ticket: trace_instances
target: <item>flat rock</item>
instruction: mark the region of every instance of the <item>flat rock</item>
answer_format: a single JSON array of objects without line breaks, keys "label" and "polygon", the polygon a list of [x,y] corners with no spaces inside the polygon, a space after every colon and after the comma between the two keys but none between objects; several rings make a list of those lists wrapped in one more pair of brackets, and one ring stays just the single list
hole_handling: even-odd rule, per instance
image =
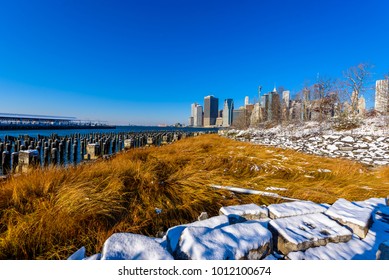
[{"label": "flat rock", "polygon": [[207,219],[199,221],[194,222],[189,224],[179,225],[171,228],[167,231],[166,235],[167,247],[168,251],[174,255],[181,235],[184,230],[188,227],[199,227],[214,228],[218,228],[232,224],[245,221],[245,219],[241,217],[234,215],[220,215],[222,216],[217,216]]},{"label": "flat rock", "polygon": [[286,255],[291,252],[296,251],[306,250],[309,248],[325,245],[330,242],[346,242],[350,240],[353,234],[346,228],[340,225],[335,221],[320,213],[306,215],[284,218],[273,220],[269,222],[268,227],[273,234],[274,244],[275,249]]},{"label": "flat rock", "polygon": [[236,215],[241,216],[249,220],[268,218],[268,209],[264,207],[261,207],[257,205],[252,203],[253,204],[248,204],[231,206],[221,207],[219,211],[220,216],[221,215]]},{"label": "flat rock", "polygon": [[379,246],[377,253],[377,260],[389,260],[389,240],[386,241],[381,243]]},{"label": "flat rock", "polygon": [[321,205],[315,203],[310,201],[292,201],[294,202],[289,202],[278,204],[272,204],[268,206],[269,213],[269,217],[272,219],[288,217],[302,215],[325,212],[327,209]]},{"label": "flat rock", "polygon": [[172,255],[157,242],[153,239],[149,237],[137,234],[125,233],[115,233],[108,238],[105,242],[102,251],[101,260],[173,260]]},{"label": "flat rock", "polygon": [[353,137],[349,136],[347,136],[341,139],[342,142],[350,143],[353,143],[355,141]]},{"label": "flat rock", "polygon": [[344,199],[339,199],[324,213],[342,224],[352,229],[355,234],[361,238],[365,238],[366,235],[372,223],[372,209],[360,206],[355,203],[350,202]]},{"label": "flat rock", "polygon": [[200,227],[189,227],[184,230],[181,236],[177,252],[177,259],[203,260],[233,260],[246,259],[255,260],[262,259],[272,252],[272,234],[258,221],[245,221],[247,222],[226,226],[221,228],[215,229]]}]

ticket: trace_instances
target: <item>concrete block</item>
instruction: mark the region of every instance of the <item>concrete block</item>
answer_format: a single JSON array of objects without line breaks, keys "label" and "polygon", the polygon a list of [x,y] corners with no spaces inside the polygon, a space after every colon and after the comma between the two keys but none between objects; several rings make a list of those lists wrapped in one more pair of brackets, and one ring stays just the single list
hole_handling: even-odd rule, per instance
[{"label": "concrete block", "polygon": [[372,213],[373,209],[371,209],[359,206],[344,199],[339,199],[324,213],[334,219],[338,221],[342,224],[350,228],[355,234],[361,238],[365,238],[366,235],[372,223]]},{"label": "concrete block", "polygon": [[268,209],[265,207],[261,207],[257,205],[252,203],[252,204],[239,205],[222,207],[220,208],[219,213],[221,215],[232,215],[230,214],[241,216],[248,220],[252,220],[259,219],[268,218]]},{"label": "concrete block", "polygon": [[338,243],[339,242],[348,242],[352,237],[352,232],[347,229],[325,215],[321,213],[314,214],[311,214],[284,218],[273,220],[269,222],[268,227],[273,234],[274,249],[286,255],[294,251],[300,251],[319,246],[323,246],[330,242]]}]

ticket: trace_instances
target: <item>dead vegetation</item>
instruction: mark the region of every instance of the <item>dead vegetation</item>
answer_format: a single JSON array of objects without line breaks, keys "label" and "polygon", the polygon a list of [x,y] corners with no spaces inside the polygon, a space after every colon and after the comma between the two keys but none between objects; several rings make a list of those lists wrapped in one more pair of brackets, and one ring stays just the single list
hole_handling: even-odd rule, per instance
[{"label": "dead vegetation", "polygon": [[103,243],[113,232],[127,232],[138,233],[154,236],[159,232],[178,224],[194,221],[202,211],[206,211],[211,215],[216,215],[220,206],[254,202],[260,204],[267,204],[277,202],[274,198],[254,195],[237,195],[225,190],[216,190],[209,186],[215,185],[235,186],[265,191],[269,186],[287,189],[272,191],[284,196],[321,202],[333,203],[339,197],[351,200],[361,200],[373,197],[383,197],[388,195],[389,187],[389,167],[371,170],[361,164],[346,160],[325,158],[302,154],[292,151],[241,143],[214,135],[205,135],[199,137],[182,140],[169,146],[133,150],[120,154],[108,161],[100,161],[75,167],[34,170],[27,174],[16,176],[0,183],[0,259],[65,259],[81,246],[85,246],[89,255],[101,251]]}]

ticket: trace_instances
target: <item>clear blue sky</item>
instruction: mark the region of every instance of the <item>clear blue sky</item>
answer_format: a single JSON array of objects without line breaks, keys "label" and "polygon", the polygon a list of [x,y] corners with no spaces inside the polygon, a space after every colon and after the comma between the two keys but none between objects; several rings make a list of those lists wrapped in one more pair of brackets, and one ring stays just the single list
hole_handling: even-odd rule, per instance
[{"label": "clear blue sky", "polygon": [[[274,1],[248,0],[231,1],[193,0],[120,0],[101,1],[97,0],[0,0],[0,112],[73,116],[83,119],[106,120],[113,123],[153,124],[182,122],[186,123],[190,112],[190,104],[194,102],[203,103],[203,97],[212,93],[221,101],[227,98],[233,98],[237,106],[243,104],[245,94],[255,98],[258,85],[262,85],[264,91],[270,91],[276,85],[285,87],[294,93],[300,90],[307,81],[313,82],[318,74],[330,77],[341,77],[344,70],[361,62],[368,62],[375,65],[373,79],[379,79],[389,71],[389,0],[352,1],[318,0]],[[368,96],[368,106],[372,106],[374,97]]]}]

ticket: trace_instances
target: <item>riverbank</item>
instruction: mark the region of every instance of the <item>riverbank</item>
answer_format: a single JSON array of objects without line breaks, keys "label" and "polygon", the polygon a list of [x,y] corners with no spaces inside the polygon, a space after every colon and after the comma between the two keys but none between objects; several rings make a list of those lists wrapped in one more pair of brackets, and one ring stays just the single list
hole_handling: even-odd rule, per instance
[{"label": "riverbank", "polygon": [[[306,200],[322,203],[334,203],[339,197],[354,201],[364,200],[374,197],[387,197],[388,189],[389,167],[368,168],[362,164],[348,160],[325,158],[272,147],[267,147],[238,142],[215,135],[204,135],[193,138],[184,139],[167,146],[136,149],[120,153],[108,160],[98,160],[93,163],[64,168],[59,167],[33,170],[29,173],[12,177],[0,184],[0,259],[65,259],[84,245],[88,256],[100,252],[105,241],[115,232],[128,232],[154,236],[162,233],[172,226],[195,221],[201,212],[208,212],[210,216],[217,215],[220,208],[224,206],[251,203],[266,205],[285,201],[284,197]],[[243,193],[234,193],[226,189],[213,188],[214,185],[239,187],[254,190],[279,194],[281,196],[250,195]]]}]

